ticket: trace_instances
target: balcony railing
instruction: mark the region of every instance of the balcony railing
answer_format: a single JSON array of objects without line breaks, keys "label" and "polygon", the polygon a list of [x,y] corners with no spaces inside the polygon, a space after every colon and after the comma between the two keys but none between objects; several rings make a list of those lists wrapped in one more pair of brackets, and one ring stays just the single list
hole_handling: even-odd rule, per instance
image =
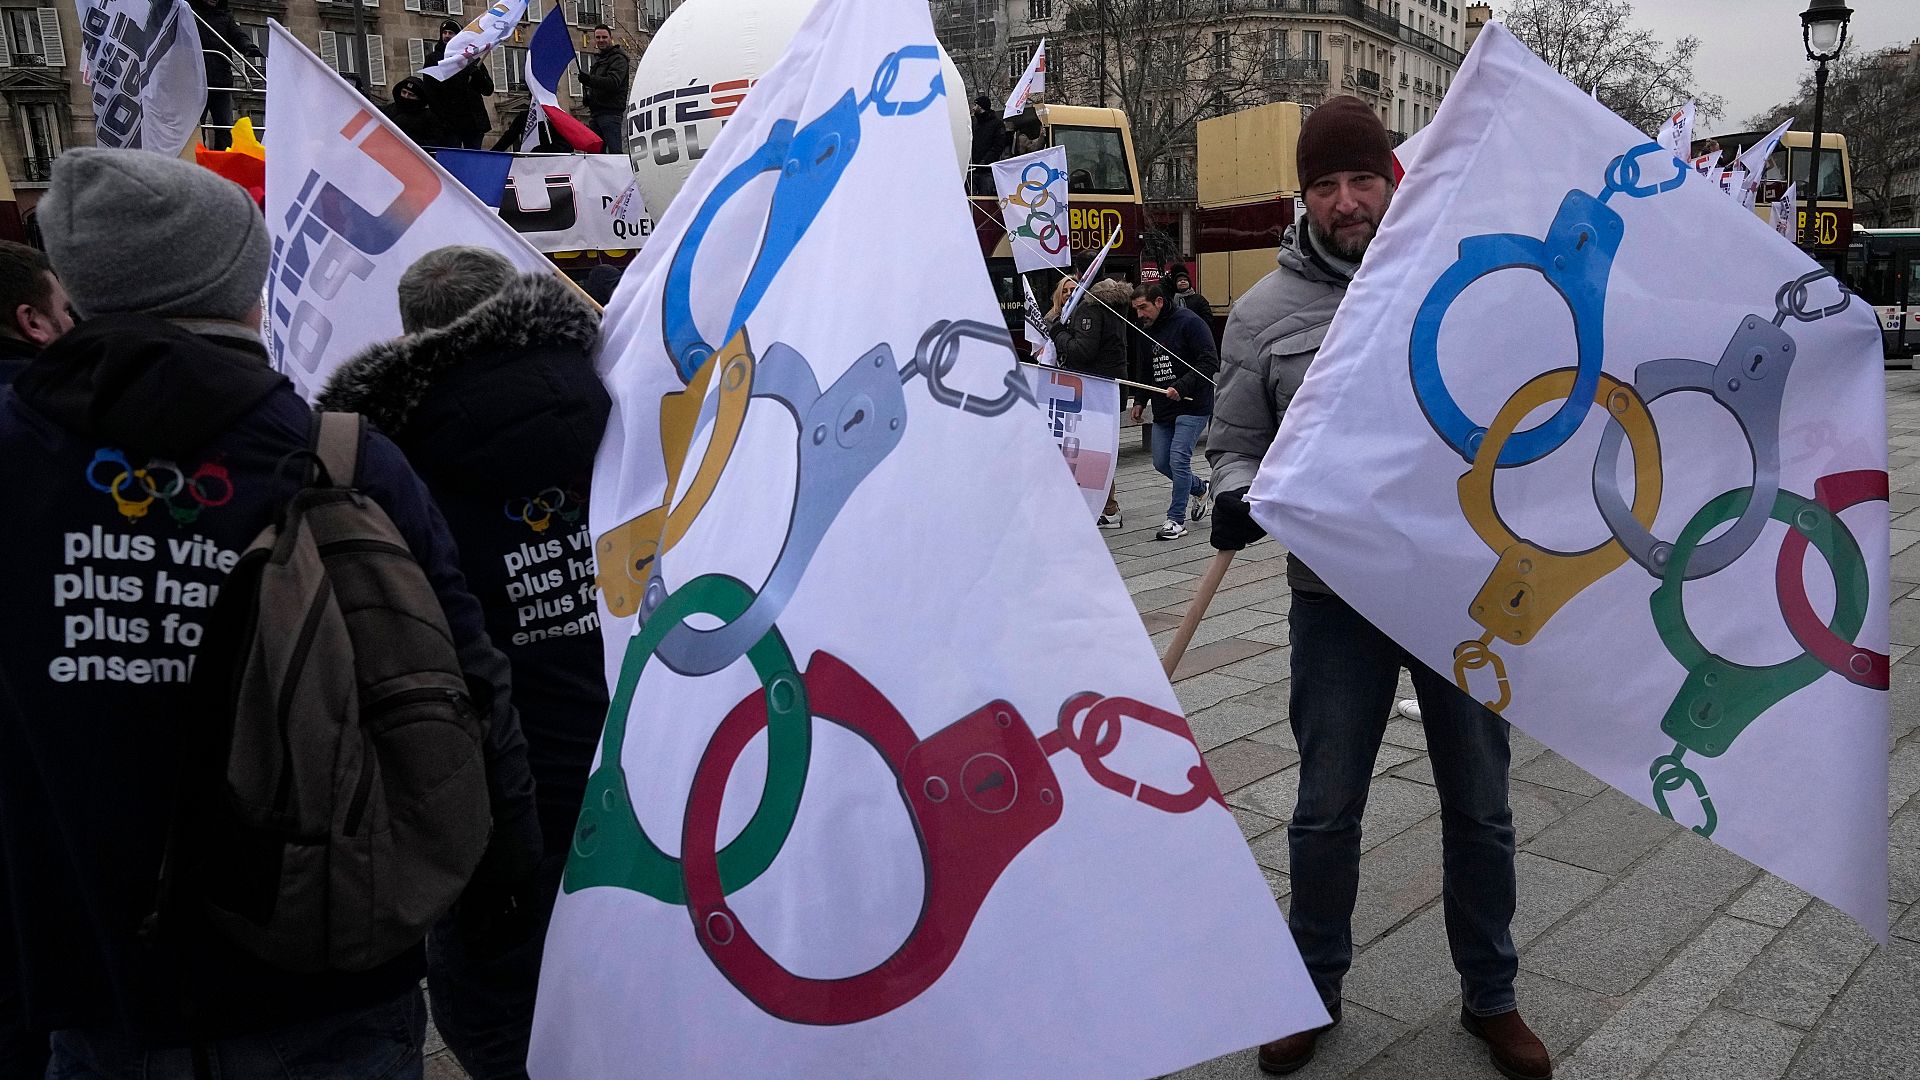
[{"label": "balcony railing", "polygon": [[1269,82],[1326,82],[1329,77],[1328,60],[1269,59],[1264,62],[1263,75]]},{"label": "balcony railing", "polygon": [[23,159],[22,179],[27,182],[43,183],[51,181],[51,174],[53,158],[47,157],[28,157]]},{"label": "balcony railing", "polygon": [[1355,81],[1357,86],[1363,89],[1378,91],[1381,85],[1379,73],[1369,70],[1359,69],[1354,72]]}]

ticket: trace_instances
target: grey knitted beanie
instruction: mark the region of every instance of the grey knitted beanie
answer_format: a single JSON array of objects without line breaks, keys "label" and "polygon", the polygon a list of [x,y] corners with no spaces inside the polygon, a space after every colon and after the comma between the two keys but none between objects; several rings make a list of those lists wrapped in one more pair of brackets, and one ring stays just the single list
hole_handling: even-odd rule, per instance
[{"label": "grey knitted beanie", "polygon": [[55,159],[50,188],[38,205],[37,217],[51,264],[81,317],[127,312],[179,318],[240,319],[259,303],[269,264],[269,240],[261,213],[243,188],[203,167],[143,150],[74,148]]}]

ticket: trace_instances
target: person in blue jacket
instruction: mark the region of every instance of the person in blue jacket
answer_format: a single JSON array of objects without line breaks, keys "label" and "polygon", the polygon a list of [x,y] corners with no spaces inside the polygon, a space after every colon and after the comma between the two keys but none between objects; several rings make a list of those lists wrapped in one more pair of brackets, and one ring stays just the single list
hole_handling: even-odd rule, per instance
[{"label": "person in blue jacket", "polygon": [[[282,461],[309,444],[310,408],[272,366],[258,336],[270,245],[261,214],[243,189],[202,168],[152,152],[78,148],[60,156],[38,214],[53,266],[82,319],[0,393],[0,455],[15,479],[9,527],[0,531],[0,588],[9,599],[0,631],[0,999],[0,1065],[34,1054],[24,1031],[52,1031],[50,1075],[64,1077],[421,1077],[423,947],[362,973],[296,974],[270,967],[214,935],[143,937],[177,800],[184,733],[207,720],[189,685],[209,607],[235,558],[287,503],[300,474]],[[481,609],[464,582],[450,533],[420,480],[391,441],[370,434],[361,449],[360,489],[389,514],[440,597],[476,705],[488,722],[487,758],[494,834],[459,907],[478,925],[489,924],[527,888],[542,852],[531,779],[504,656],[489,643]]]}]

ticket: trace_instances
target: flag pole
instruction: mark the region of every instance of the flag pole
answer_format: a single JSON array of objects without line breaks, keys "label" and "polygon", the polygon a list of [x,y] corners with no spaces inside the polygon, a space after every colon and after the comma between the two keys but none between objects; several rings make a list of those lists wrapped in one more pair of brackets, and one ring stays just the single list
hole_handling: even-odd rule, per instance
[{"label": "flag pole", "polygon": [[1176,632],[1163,659],[1163,668],[1167,677],[1171,679],[1237,552],[1229,549],[1217,551],[1204,574],[1194,598],[1189,604],[1187,612]]},{"label": "flag pole", "polygon": [[[1091,377],[1102,378],[1120,385],[1163,396],[1168,396],[1169,390],[1129,380],[1096,375]],[[1050,365],[1039,364],[1029,361],[1022,360],[1017,362],[1024,366],[1049,371],[1064,371],[1073,372],[1074,369]],[[1088,374],[1083,372],[1077,372],[1081,374]]]}]

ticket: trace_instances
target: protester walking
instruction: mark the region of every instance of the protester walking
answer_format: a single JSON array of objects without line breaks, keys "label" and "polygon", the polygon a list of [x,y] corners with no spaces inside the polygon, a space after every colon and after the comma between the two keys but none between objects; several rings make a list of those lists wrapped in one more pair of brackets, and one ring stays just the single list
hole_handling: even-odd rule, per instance
[{"label": "protester walking", "polygon": [[237,87],[230,57],[236,54],[257,63],[264,63],[264,53],[232,16],[227,0],[189,0],[199,39],[208,90],[205,113],[210,127],[204,133],[203,144],[210,150],[227,150],[231,144],[231,129],[236,120],[234,92]]},{"label": "protester walking", "polygon": [[512,663],[514,698],[525,733],[547,857],[513,919],[481,937],[462,932],[457,912],[428,940],[429,988],[437,1028],[473,1080],[524,1077],[544,936],[608,705],[587,516],[593,462],[611,403],[591,364],[599,315],[554,273],[519,276],[507,260],[488,249],[454,246],[430,251],[404,273],[397,288],[405,337],[370,348],[340,367],[317,402],[321,408],[364,413],[394,439],[423,478],[459,546],[462,573],[485,613],[488,634]]},{"label": "protester walking", "polygon": [[[1510,927],[1516,901],[1514,833],[1508,795],[1509,729],[1502,719],[1412,656],[1347,604],[1296,557],[1289,555],[1291,658],[1290,720],[1301,758],[1297,806],[1288,830],[1293,895],[1288,922],[1303,959],[1334,1023],[1260,1047],[1259,1064],[1267,1073],[1288,1074],[1312,1060],[1318,1041],[1340,1020],[1341,984],[1353,958],[1351,920],[1358,886],[1362,812],[1401,668],[1412,672],[1441,806],[1445,923],[1461,986],[1463,1027],[1488,1044],[1496,1068],[1508,1078],[1547,1080],[1552,1071],[1549,1053],[1517,1013],[1514,984],[1518,964]],[[1218,494],[1211,543],[1220,550],[1238,550],[1265,536],[1248,512],[1245,495],[1393,197],[1393,162],[1385,128],[1368,105],[1353,97],[1337,97],[1315,109],[1301,130],[1296,157],[1308,215],[1287,234],[1277,268],[1236,301],[1223,341],[1223,363],[1208,450]]]},{"label": "protester walking", "polygon": [[[1123,313],[1130,303],[1131,290],[1123,284],[1105,278],[1091,286],[1069,318],[1061,319],[1059,314],[1075,283],[1072,278],[1062,278],[1048,319],[1061,367],[1112,380],[1126,379],[1129,375],[1129,331]],[[1110,486],[1105,506],[1096,523],[1100,529],[1117,530],[1124,526],[1114,487]]]},{"label": "protester walking", "polygon": [[456,146],[459,141],[451,136],[438,114],[427,102],[427,84],[421,77],[410,76],[400,80],[394,89],[392,102],[383,108],[383,113],[410,139],[423,148]]},{"label": "protester walking", "polygon": [[632,61],[621,46],[615,42],[611,27],[603,23],[595,26],[591,32],[596,54],[578,77],[583,86],[583,100],[590,113],[589,127],[604,140],[603,154],[624,152],[624,120]]},{"label": "protester walking", "polygon": [[45,347],[74,327],[68,296],[43,254],[30,247],[9,241],[0,241],[0,388],[10,384]]},{"label": "protester walking", "polygon": [[[437,115],[449,146],[468,149],[482,149],[492,122],[485,99],[494,95],[496,87],[484,59],[476,59],[445,81],[422,75],[426,100]],[[463,29],[457,21],[448,18],[440,24],[439,39],[428,52],[425,65],[430,68],[444,61],[447,44]]]},{"label": "protester walking", "polygon": [[[1150,341],[1144,351],[1140,379],[1167,392],[1152,399],[1151,451],[1155,469],[1172,482],[1172,494],[1166,520],[1155,534],[1156,540],[1170,541],[1187,535],[1184,520],[1200,521],[1206,514],[1211,496],[1208,482],[1192,473],[1191,460],[1198,439],[1207,426],[1213,403],[1213,380],[1219,365],[1211,333],[1195,314],[1172,301],[1160,287],[1142,284],[1131,289],[1131,307]],[[1144,400],[1136,393],[1131,414],[1136,423],[1143,418]]]},{"label": "protester walking", "polygon": [[[381,913],[423,888],[481,916],[523,891],[541,853],[531,782],[505,658],[489,644],[480,607],[466,589],[446,525],[401,453],[380,435],[314,445],[314,414],[269,362],[259,336],[270,240],[259,210],[242,188],[196,165],[143,151],[76,148],[57,158],[38,216],[52,264],[83,321],[33,362],[0,397],[0,460],[35,481],[17,490],[12,511],[33,527],[0,531],[0,570],[10,602],[0,626],[0,861],[6,866],[1,937],[19,950],[0,977],[0,998],[25,1001],[15,1023],[52,1033],[50,1077],[421,1077],[423,947],[375,952],[339,933],[384,928],[356,922],[356,907],[290,927],[281,909],[309,910],[326,898],[275,890],[315,864],[338,870],[325,892],[356,882],[354,859],[332,841],[377,824],[357,850],[396,897],[363,895]],[[363,521],[376,506],[444,629],[430,635],[393,623],[393,650],[430,637],[463,688],[394,704],[388,725],[410,716],[461,719],[408,729],[449,755],[403,763],[456,771],[438,785],[479,800],[397,804],[429,779],[373,766],[396,763],[394,728],[367,726],[318,754],[263,721],[277,706],[230,699],[241,656],[210,647],[250,588],[227,575],[239,563],[263,582],[265,559],[241,554],[270,525],[284,520],[308,476],[358,490],[326,504]],[[373,629],[320,599],[273,648],[331,661]],[[307,692],[278,705],[284,724],[322,711],[357,710],[366,686],[302,678],[293,667],[276,673]],[[408,846],[416,835],[459,836],[474,861],[388,868],[381,845]],[[254,918],[325,946],[299,973],[264,960]],[[319,863],[287,859],[285,844],[260,845],[274,822],[323,814]],[[206,748],[279,740],[291,755],[240,773],[205,770]],[[313,759],[357,763],[329,785],[288,784]],[[322,476],[314,461],[358,459],[353,478]],[[236,802],[235,785],[267,788],[271,802]],[[342,576],[323,597],[364,595]],[[353,609],[369,618],[402,613],[393,606]]]}]

